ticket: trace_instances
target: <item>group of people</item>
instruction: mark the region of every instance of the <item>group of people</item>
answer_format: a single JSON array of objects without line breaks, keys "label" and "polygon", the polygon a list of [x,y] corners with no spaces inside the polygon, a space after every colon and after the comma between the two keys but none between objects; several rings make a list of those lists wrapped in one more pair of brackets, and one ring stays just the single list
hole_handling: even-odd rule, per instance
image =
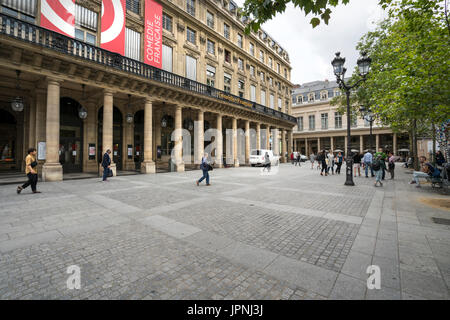
[{"label": "group of people", "polygon": [[[341,152],[339,152],[335,155],[332,151],[328,152],[325,150],[323,150],[317,154],[311,153],[310,157],[311,165],[311,169],[314,169],[314,164],[317,160],[317,170],[321,170],[320,174],[325,176],[329,175],[330,171],[334,176],[334,173],[339,174],[341,173],[341,168],[343,161],[343,156]],[[334,167],[335,167],[336,165],[336,171]]]},{"label": "group of people", "polygon": [[363,154],[358,153],[360,152],[355,152],[352,157],[354,165],[354,177],[358,172],[358,176],[361,176],[361,167],[363,167],[366,179],[369,177],[368,173],[370,169],[371,177],[375,177],[375,186],[383,186],[382,180],[386,180],[385,179],[386,170],[390,173],[390,180],[394,179],[395,171],[395,157],[392,152],[385,153],[382,148],[379,148],[377,152],[373,154],[368,150]]},{"label": "group of people", "polygon": [[301,156],[300,152],[294,151],[295,152],[291,152],[290,157],[292,165],[298,166],[297,165],[297,163],[300,167],[301,165]]}]

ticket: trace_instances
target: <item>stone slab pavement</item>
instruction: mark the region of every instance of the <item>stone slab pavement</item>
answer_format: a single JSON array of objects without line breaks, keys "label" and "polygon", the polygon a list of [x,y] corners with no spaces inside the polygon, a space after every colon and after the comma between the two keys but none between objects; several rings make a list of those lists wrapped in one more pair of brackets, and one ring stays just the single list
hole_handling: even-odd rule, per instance
[{"label": "stone slab pavement", "polygon": [[[37,184],[42,194],[33,194],[27,189],[17,196],[13,185],[0,186],[0,299],[449,299],[450,275],[450,225],[435,224],[433,217],[450,219],[450,210],[426,206],[421,198],[446,198],[425,185],[420,190],[407,183],[412,176],[403,168],[396,168],[396,180],[386,180],[383,187],[374,188],[372,178],[355,177],[355,187],[344,186],[345,175],[322,176],[307,163],[299,167],[283,163],[269,174],[261,172],[261,168],[248,167],[217,169],[211,172],[211,186],[194,185],[201,174],[197,171],[114,177],[103,183],[98,178]],[[68,267],[74,265],[80,268],[80,289],[67,289]],[[369,289],[367,268],[374,265],[380,269],[380,289]]]}]

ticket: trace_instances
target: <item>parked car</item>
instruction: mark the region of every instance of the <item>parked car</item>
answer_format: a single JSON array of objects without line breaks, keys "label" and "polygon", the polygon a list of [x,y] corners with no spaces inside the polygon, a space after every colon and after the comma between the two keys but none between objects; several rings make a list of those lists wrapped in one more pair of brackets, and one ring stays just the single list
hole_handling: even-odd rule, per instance
[{"label": "parked car", "polygon": [[309,158],[305,155],[300,154],[301,163],[302,162],[306,162],[308,159]]},{"label": "parked car", "polygon": [[269,155],[269,158],[271,162],[271,165],[278,165],[279,163],[279,156],[274,155],[272,150],[262,149],[252,149],[250,155],[250,163],[252,167],[265,164],[265,157],[266,151]]}]

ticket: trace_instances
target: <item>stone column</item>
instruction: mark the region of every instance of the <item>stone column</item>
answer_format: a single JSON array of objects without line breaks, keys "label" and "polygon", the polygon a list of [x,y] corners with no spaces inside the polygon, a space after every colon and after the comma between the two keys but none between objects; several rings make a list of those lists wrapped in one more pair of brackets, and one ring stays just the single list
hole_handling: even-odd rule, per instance
[{"label": "stone column", "polygon": [[308,140],[309,139],[305,138],[305,155],[309,157],[308,146]]},{"label": "stone column", "polygon": [[281,136],[282,141],[281,154],[280,153],[281,158],[281,162],[285,163],[286,162],[286,158],[285,154],[287,150],[286,139],[286,130],[284,129],[282,129]]},{"label": "stone column", "polygon": [[148,99],[145,100],[144,113],[144,159],[141,165],[141,173],[155,173],[156,170],[155,163],[153,160],[153,115],[152,100]]},{"label": "stone column", "polygon": [[363,139],[363,135],[360,135],[360,153],[363,153],[364,152]]},{"label": "stone column", "polygon": [[47,85],[47,96],[46,129],[46,159],[44,165],[43,164],[42,177],[43,181],[61,181],[63,178],[62,166],[59,162],[59,148],[60,126],[60,84],[57,80],[49,78]]},{"label": "stone column", "polygon": [[261,136],[260,127],[261,127],[260,123],[256,123],[256,149],[261,149]]},{"label": "stone column", "polygon": [[287,148],[288,154],[289,154],[294,151],[293,148],[293,132],[294,131],[290,130],[287,132],[288,138],[288,142],[287,140],[288,145]]},{"label": "stone column", "polygon": [[222,116],[221,114],[217,114],[217,116],[216,121],[217,121],[216,125],[218,136],[214,138],[217,139],[215,155],[216,159],[216,167],[221,168],[223,167],[223,144],[222,123]]},{"label": "stone column", "polygon": [[393,133],[393,154],[396,155],[397,155],[397,134],[395,133]]},{"label": "stone column", "polygon": [[251,121],[247,120],[245,122],[245,160],[246,164],[249,164],[250,162],[250,122]]},{"label": "stone column", "polygon": [[[43,89],[36,89],[36,122],[35,126],[36,144],[36,148],[38,148],[38,142],[45,142],[46,138],[46,99],[46,91]],[[42,168],[44,161],[38,161],[38,172],[42,172]]]},{"label": "stone column", "polygon": [[[112,171],[114,176],[116,176],[116,165],[113,161],[112,153],[114,152],[112,147],[113,145],[113,92],[105,89],[104,93],[103,116],[102,142],[102,158],[107,149],[111,150],[111,163],[110,168]],[[100,174],[103,175],[103,168],[100,163]]]},{"label": "stone column", "polygon": [[379,134],[376,134],[376,148],[375,152],[378,152],[379,146]]},{"label": "stone column", "polygon": [[[96,102],[90,101],[86,101],[85,105],[88,112],[88,116],[84,123],[85,132],[84,139],[84,143],[83,160],[84,164],[83,169],[84,172],[98,173],[97,148],[98,148],[97,141],[97,125],[98,115],[96,107]],[[89,144],[92,143],[96,146],[96,151],[93,159],[89,160]]]},{"label": "stone column", "polygon": [[184,170],[184,165],[182,157],[182,108],[179,104],[175,108],[175,131],[176,129],[175,138],[175,157],[176,158],[171,161],[175,161],[176,171],[179,172],[183,172]]},{"label": "stone column", "polygon": [[237,153],[238,150],[237,145],[237,118],[233,117],[232,120],[233,139],[233,146],[232,151],[233,149],[233,155],[234,167],[239,167],[239,161]]},{"label": "stone column", "polygon": [[269,150],[270,148],[270,126],[268,125],[266,125],[266,149]]},{"label": "stone column", "polygon": [[195,126],[195,131],[194,135],[195,143],[194,147],[195,157],[194,162],[199,169],[204,152],[204,111],[202,110],[198,110],[197,118],[197,122]]},{"label": "stone column", "polygon": [[322,151],[321,150],[320,142],[320,138],[317,138],[317,142],[318,152]]},{"label": "stone column", "polygon": [[331,152],[334,152],[334,138],[332,135],[330,138],[330,146]]},{"label": "stone column", "polygon": [[272,148],[274,155],[276,155],[280,156],[279,144],[278,133],[279,135],[278,128],[274,128],[272,134]]}]

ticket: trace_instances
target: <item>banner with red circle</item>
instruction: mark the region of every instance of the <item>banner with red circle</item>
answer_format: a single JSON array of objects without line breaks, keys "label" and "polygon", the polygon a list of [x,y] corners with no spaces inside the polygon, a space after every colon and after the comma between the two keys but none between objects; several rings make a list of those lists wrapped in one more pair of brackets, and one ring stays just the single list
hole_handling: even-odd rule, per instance
[{"label": "banner with red circle", "polygon": [[101,34],[101,48],[124,55],[125,45],[125,30],[126,8],[126,0],[102,0]]},{"label": "banner with red circle", "polygon": [[45,28],[62,34],[74,38],[75,36],[75,0],[41,0],[41,12],[40,25]]}]

